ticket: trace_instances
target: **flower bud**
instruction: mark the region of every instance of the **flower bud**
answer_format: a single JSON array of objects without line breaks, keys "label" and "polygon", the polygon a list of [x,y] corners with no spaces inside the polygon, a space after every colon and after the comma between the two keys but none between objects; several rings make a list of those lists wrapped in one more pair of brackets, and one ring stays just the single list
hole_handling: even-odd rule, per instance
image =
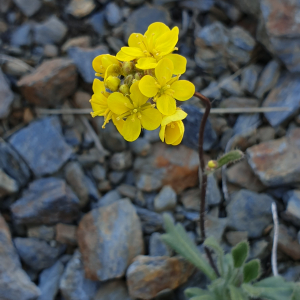
[{"label": "flower bud", "polygon": [[125,62],[123,62],[122,66],[122,70],[124,74],[124,75],[128,75],[129,74],[133,71],[135,66],[133,62],[127,61]]},{"label": "flower bud", "polygon": [[218,165],[217,161],[213,160],[210,160],[208,163],[208,167],[211,169],[215,169]]},{"label": "flower bud", "polygon": [[135,72],[134,79],[139,80],[143,77],[143,73],[139,72],[137,72],[136,74]]},{"label": "flower bud", "polygon": [[126,76],[124,80],[124,84],[127,84],[129,87],[132,83],[133,79],[133,75],[129,75],[127,76]]},{"label": "flower bud", "polygon": [[129,86],[126,84],[122,84],[119,89],[119,91],[125,95],[129,94]]},{"label": "flower bud", "polygon": [[149,69],[144,71],[145,75],[149,75],[154,77],[155,75],[155,69]]},{"label": "flower bud", "polygon": [[105,81],[105,86],[113,92],[117,91],[119,87],[120,81],[121,80],[117,77],[113,76],[109,76]]}]

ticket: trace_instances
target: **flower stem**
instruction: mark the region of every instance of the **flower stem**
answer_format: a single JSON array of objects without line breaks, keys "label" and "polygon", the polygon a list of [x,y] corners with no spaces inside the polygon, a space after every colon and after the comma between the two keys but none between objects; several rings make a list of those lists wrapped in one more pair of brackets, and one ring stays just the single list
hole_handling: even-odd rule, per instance
[{"label": "flower stem", "polygon": [[[205,111],[203,116],[201,122],[199,130],[199,139],[198,144],[199,148],[200,174],[201,189],[200,202],[200,230],[203,241],[206,237],[205,232],[205,206],[207,182],[207,175],[205,171],[204,150],[203,151],[204,134],[205,126],[210,112],[211,106],[210,100],[199,92],[195,92],[194,96],[200,99],[205,105]],[[205,246],[205,251],[208,258],[210,264],[218,276],[220,275],[216,266],[212,258],[210,250]]]}]

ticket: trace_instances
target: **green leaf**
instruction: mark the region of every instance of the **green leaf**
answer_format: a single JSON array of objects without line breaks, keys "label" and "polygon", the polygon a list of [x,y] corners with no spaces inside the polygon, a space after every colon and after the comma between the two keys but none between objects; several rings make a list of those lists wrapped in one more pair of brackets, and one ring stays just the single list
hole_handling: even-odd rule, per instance
[{"label": "green leaf", "polygon": [[257,259],[253,259],[255,260],[251,260],[251,261],[244,265],[243,272],[244,282],[247,283],[252,281],[258,279],[258,278],[260,274],[260,261]]},{"label": "green leaf", "polygon": [[211,236],[205,240],[204,245],[211,249],[217,254],[218,260],[218,268],[221,274],[221,276],[224,276],[224,262],[223,264],[224,256],[224,252],[220,245],[218,244],[217,240],[213,237]]},{"label": "green leaf", "polygon": [[233,248],[231,252],[232,254],[233,259],[235,268],[239,268],[243,265],[246,260],[248,256],[249,250],[249,246],[248,242],[244,241],[242,241]]},{"label": "green leaf", "polygon": [[213,280],[217,278],[217,275],[209,264],[204,258],[197,248],[197,247],[190,238],[181,224],[174,225],[172,218],[167,214],[163,214],[165,228],[167,233],[162,235],[162,240],[172,248],[179,254],[193,264],[205,274],[209,279]]},{"label": "green leaf", "polygon": [[229,285],[229,289],[230,295],[231,300],[248,300],[248,298],[243,292],[241,289],[236,287],[232,285]]},{"label": "green leaf", "polygon": [[293,284],[294,288],[294,292],[292,298],[292,300],[299,300],[300,298],[300,287],[299,283],[295,283]]},{"label": "green leaf", "polygon": [[191,298],[189,297],[200,296],[206,296],[210,294],[211,293],[207,290],[205,290],[195,287],[191,287],[193,288],[189,288],[185,289],[184,293],[186,297]]},{"label": "green leaf", "polygon": [[216,300],[216,298],[211,295],[205,295],[203,296],[196,296],[191,298],[190,300]]}]

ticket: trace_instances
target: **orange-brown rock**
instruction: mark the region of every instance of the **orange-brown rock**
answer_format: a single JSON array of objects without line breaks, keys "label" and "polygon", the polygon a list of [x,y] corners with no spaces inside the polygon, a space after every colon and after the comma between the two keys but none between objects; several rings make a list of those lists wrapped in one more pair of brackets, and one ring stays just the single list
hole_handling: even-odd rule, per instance
[{"label": "orange-brown rock", "polygon": [[166,289],[174,289],[187,281],[194,271],[194,267],[189,263],[180,257],[169,257],[165,256],[157,257],[145,256],[139,255],[129,267],[127,271],[127,284],[131,298],[148,299],[152,299],[160,292]]},{"label": "orange-brown rock", "polygon": [[62,100],[72,95],[75,91],[77,84],[77,74],[76,67],[72,61],[73,60],[62,58],[56,58],[58,59],[53,59],[43,62],[33,73],[26,75],[19,80],[18,84],[17,84],[27,101],[36,105],[46,107],[53,107],[62,102]]},{"label": "orange-brown rock", "polygon": [[67,244],[73,246],[77,245],[77,227],[73,225],[63,224],[64,223],[60,223],[56,225],[56,241],[57,241],[63,244]]}]

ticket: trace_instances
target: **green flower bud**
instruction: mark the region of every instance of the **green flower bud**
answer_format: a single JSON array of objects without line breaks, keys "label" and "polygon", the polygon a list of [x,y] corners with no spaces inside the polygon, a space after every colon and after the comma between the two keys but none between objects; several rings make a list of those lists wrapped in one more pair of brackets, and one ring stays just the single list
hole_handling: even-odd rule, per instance
[{"label": "green flower bud", "polygon": [[129,87],[132,83],[133,79],[133,75],[129,75],[127,76],[126,76],[124,80],[124,84],[127,84]]},{"label": "green flower bud", "polygon": [[119,91],[125,95],[129,94],[129,86],[126,84],[122,84],[119,89]]},{"label": "green flower bud", "polygon": [[127,61],[125,62],[123,62],[122,66],[122,70],[124,74],[124,75],[128,75],[129,74],[134,70],[135,66],[133,62]]},{"label": "green flower bud", "polygon": [[135,73],[134,77],[136,80],[140,80],[144,75],[144,74],[140,72],[136,72],[138,73]]},{"label": "green flower bud", "polygon": [[119,87],[120,81],[121,80],[117,77],[113,76],[109,76],[105,81],[105,86],[113,92],[117,91]]}]

